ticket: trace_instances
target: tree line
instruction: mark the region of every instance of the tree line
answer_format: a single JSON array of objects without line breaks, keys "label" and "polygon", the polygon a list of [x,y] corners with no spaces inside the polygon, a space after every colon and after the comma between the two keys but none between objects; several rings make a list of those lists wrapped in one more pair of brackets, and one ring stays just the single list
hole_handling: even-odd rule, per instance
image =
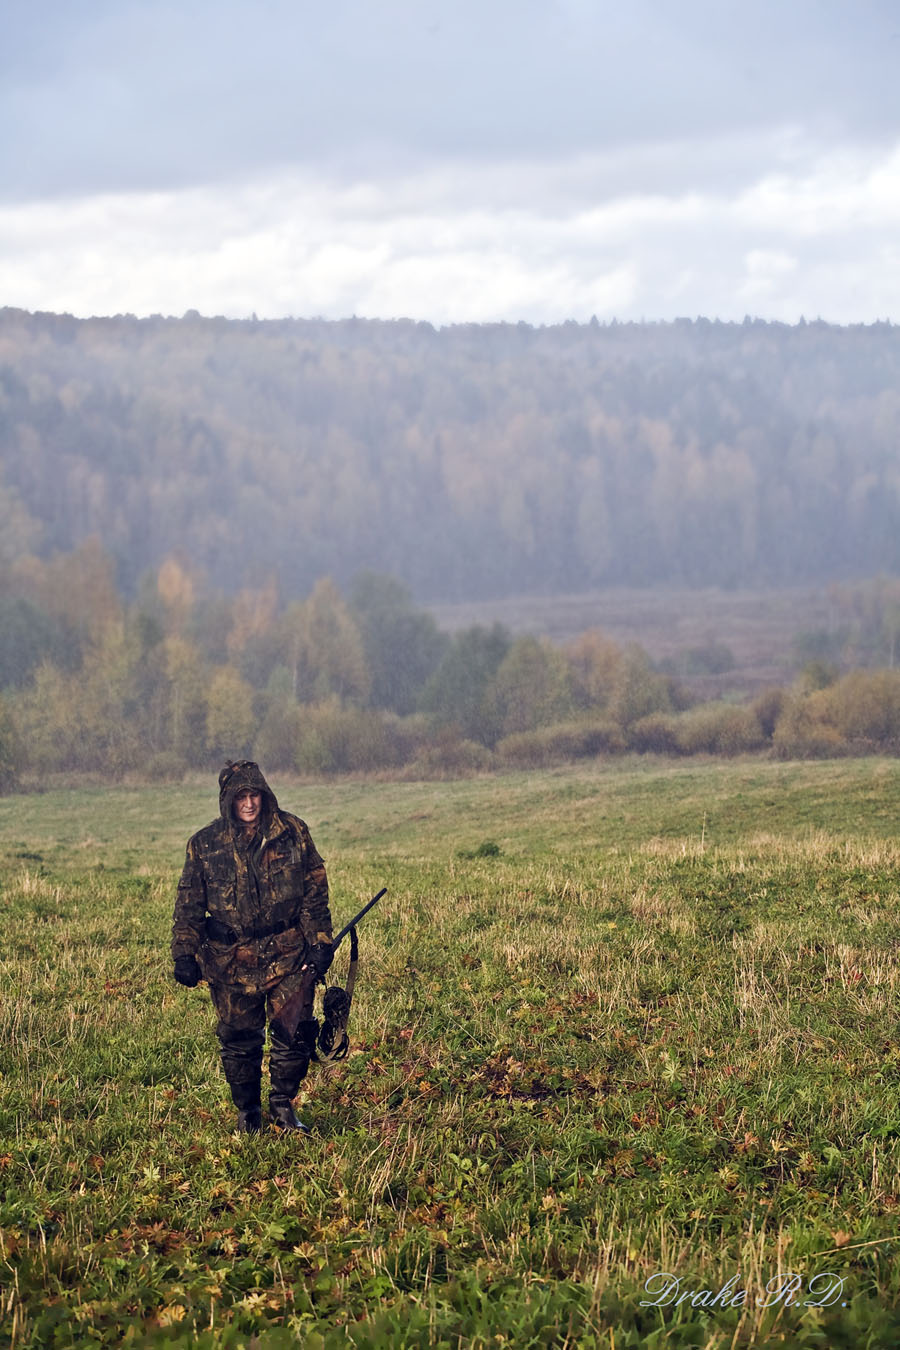
[{"label": "tree line", "polygon": [[772,586],[900,573],[900,329],[886,323],[848,327],[678,320],[664,324],[460,325],[440,330],[407,321],[231,321],[189,314],[180,319],[84,319],[0,309],[0,560],[71,551],[96,534],[114,561],[116,585],[133,597],[143,576],[177,553],[231,592],[274,575],[284,597],[301,598],[325,575],[344,588],[364,570],[393,575],[423,601],[583,591],[608,585]]},{"label": "tree line", "polygon": [[[829,654],[812,655],[791,687],[764,690],[750,703],[698,703],[670,671],[655,667],[641,647],[620,645],[593,629],[560,647],[533,636],[516,637],[499,623],[444,634],[401,582],[384,574],[360,572],[345,592],[329,577],[320,578],[303,598],[281,598],[274,580],[231,593],[210,586],[183,558],[172,556],[143,577],[132,599],[116,587],[114,561],[95,538],[48,561],[29,554],[0,570],[0,787],[34,786],[59,773],[176,780],[190,769],[214,768],[226,757],[252,755],[270,768],[312,774],[378,770],[422,775],[469,772],[501,766],[532,767],[580,757],[638,752],[734,754],[761,750],[792,756],[900,750],[900,670],[844,670]],[[841,594],[847,652],[893,648],[897,630],[897,587],[880,583]],[[722,648],[713,642],[705,657],[721,662]]]}]

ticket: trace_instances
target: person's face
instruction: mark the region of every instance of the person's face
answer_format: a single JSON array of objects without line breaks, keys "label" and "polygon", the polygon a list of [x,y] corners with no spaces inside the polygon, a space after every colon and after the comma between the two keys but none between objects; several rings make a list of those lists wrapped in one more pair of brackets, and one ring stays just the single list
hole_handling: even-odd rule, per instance
[{"label": "person's face", "polygon": [[238,822],[245,828],[250,828],[256,825],[260,815],[261,807],[261,793],[246,789],[239,792],[234,799],[234,813]]}]

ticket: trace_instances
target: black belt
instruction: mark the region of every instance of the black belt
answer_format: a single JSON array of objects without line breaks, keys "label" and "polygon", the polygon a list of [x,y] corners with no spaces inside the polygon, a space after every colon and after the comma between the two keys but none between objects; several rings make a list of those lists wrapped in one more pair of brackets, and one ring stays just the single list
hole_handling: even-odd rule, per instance
[{"label": "black belt", "polygon": [[282,922],[266,927],[255,923],[245,934],[238,934],[231,928],[212,917],[208,917],[205,921],[206,935],[214,941],[231,945],[250,940],[261,940],[284,932],[295,925],[286,922]]}]

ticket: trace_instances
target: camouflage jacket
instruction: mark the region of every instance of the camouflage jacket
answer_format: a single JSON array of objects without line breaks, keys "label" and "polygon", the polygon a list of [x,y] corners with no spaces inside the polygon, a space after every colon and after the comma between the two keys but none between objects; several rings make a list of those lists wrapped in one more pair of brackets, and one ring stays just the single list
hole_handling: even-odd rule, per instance
[{"label": "camouflage jacket", "polygon": [[[188,842],[185,862],[175,901],[171,948],[173,960],[185,955],[195,955],[205,978],[212,984],[236,984],[248,990],[267,987],[299,967],[309,945],[333,938],[325,866],[311,839],[306,823],[281,809],[255,765],[244,765],[230,793],[222,793],[222,817],[198,832]],[[249,840],[231,818],[232,800],[242,785],[263,791],[266,811],[259,835]],[[256,769],[258,782],[246,771]]]}]

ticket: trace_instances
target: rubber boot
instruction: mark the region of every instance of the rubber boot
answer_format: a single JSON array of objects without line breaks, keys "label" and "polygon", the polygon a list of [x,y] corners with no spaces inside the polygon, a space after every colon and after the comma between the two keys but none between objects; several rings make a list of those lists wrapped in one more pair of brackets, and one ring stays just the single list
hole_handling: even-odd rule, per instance
[{"label": "rubber boot", "polygon": [[230,1085],[233,1102],[238,1109],[236,1129],[239,1133],[256,1134],[262,1129],[261,1078],[257,1078],[253,1081],[237,1082]]},{"label": "rubber boot", "polygon": [[275,1126],[283,1130],[292,1131],[305,1135],[309,1135],[313,1132],[310,1127],[296,1115],[291,1100],[270,1093],[269,1104],[270,1118]]},{"label": "rubber boot", "polygon": [[270,1040],[270,1073],[271,1087],[269,1099],[269,1112],[272,1122],[281,1129],[306,1134],[311,1134],[310,1127],[296,1116],[292,1103],[309,1068],[309,1052],[308,1045],[310,1033],[314,1039],[318,1026],[314,1020],[311,1025],[305,1022],[300,1023],[292,1042],[288,1045],[273,1029]]},{"label": "rubber boot", "polygon": [[235,1128],[239,1133],[258,1133],[262,1127],[261,1086],[262,1059],[264,1035],[262,1031],[233,1031],[221,1025],[217,1030],[219,1036],[223,1069],[228,1082],[234,1104],[239,1109]]}]

